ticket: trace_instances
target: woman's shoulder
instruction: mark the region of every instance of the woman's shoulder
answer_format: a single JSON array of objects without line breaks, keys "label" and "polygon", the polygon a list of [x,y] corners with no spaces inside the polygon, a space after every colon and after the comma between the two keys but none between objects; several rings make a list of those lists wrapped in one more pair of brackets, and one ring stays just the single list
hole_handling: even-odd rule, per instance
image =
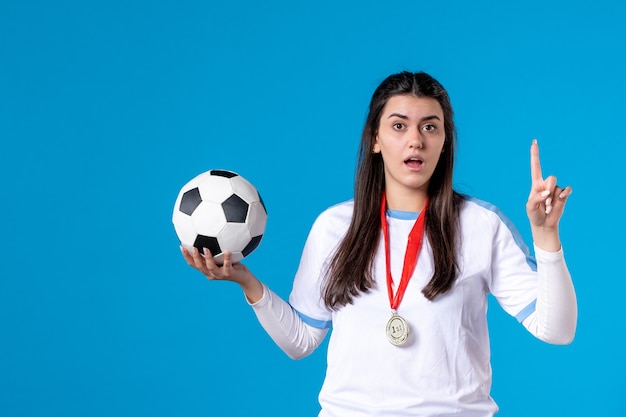
[{"label": "woman's shoulder", "polygon": [[315,223],[320,223],[325,225],[338,226],[344,225],[347,227],[350,223],[352,218],[354,207],[354,200],[350,200],[344,201],[331,206],[322,211],[318,216]]},{"label": "woman's shoulder", "polygon": [[467,212],[467,214],[472,213],[483,213],[489,215],[501,213],[501,210],[497,206],[490,202],[473,196],[467,195],[461,195],[462,201],[461,212],[463,213]]},{"label": "woman's shoulder", "polygon": [[345,234],[351,222],[352,218],[354,204],[352,199],[331,206],[322,211],[316,218],[310,230],[310,237],[327,240],[328,239],[341,239]]},{"label": "woman's shoulder", "polygon": [[461,206],[460,215],[462,223],[470,223],[478,227],[481,223],[488,222],[492,224],[504,223],[509,228],[514,227],[511,221],[497,205],[485,200],[471,196],[463,195],[462,198],[463,202]]}]

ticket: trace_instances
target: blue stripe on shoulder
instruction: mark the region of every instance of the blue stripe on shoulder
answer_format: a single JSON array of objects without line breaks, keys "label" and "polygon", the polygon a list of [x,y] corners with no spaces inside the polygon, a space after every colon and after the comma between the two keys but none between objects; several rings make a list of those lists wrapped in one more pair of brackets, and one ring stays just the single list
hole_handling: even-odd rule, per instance
[{"label": "blue stripe on shoulder", "polygon": [[522,237],[514,225],[504,214],[499,208],[485,201],[472,197],[465,197],[466,200],[474,203],[496,214],[507,227],[511,233],[517,246],[522,250],[526,258],[526,262],[533,271],[537,271],[537,264],[535,258],[531,254],[529,248],[524,241]]},{"label": "blue stripe on shoulder", "polygon": [[315,328],[322,329],[330,328],[332,324],[332,321],[327,321],[315,319],[308,316],[300,312],[292,306],[294,310],[303,321],[308,325]]},{"label": "blue stripe on shoulder", "polygon": [[536,308],[536,304],[537,300],[536,299],[518,313],[515,317],[519,323],[523,322],[528,316],[534,312]]}]

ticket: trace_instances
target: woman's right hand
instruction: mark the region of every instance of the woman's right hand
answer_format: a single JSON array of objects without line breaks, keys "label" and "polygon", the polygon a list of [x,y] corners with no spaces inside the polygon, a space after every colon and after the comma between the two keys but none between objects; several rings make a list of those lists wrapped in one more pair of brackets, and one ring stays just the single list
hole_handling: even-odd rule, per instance
[{"label": "woman's right hand", "polygon": [[203,274],[208,280],[221,280],[235,282],[241,286],[248,299],[251,303],[255,303],[261,299],[263,295],[263,287],[259,280],[250,272],[246,266],[238,262],[232,263],[232,256],[230,252],[224,252],[223,264],[221,266],[216,263],[209,250],[205,248],[203,257],[195,247],[190,250],[181,246],[181,251],[183,256],[189,265]]}]

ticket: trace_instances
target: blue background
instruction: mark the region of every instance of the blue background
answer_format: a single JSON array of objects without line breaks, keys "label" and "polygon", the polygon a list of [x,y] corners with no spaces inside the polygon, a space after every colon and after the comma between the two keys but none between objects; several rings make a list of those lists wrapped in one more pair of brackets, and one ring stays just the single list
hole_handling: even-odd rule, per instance
[{"label": "blue background", "polygon": [[258,187],[270,212],[265,238],[245,263],[280,296],[287,297],[306,235],[315,216],[329,205],[351,198],[355,156],[370,94],[386,75],[403,70],[425,70],[440,80],[451,94],[459,135],[456,188],[498,205],[531,243],[524,207],[530,184],[528,151],[532,138],[538,137],[544,172],[575,188],[561,223],[562,239],[579,298],[579,324],[576,340],[569,346],[551,346],[536,340],[492,301],[489,313],[494,365],[494,395],[503,416],[624,415],[623,293],[626,287],[621,260],[624,219],[621,202],[624,143],[625,8],[624,1],[405,1],[252,1],[228,2],[172,1],[3,1],[0,5],[0,169],[2,249],[0,253],[0,416],[241,416],[245,415],[316,416],[317,396],[324,375],[326,343],[310,357],[292,362],[268,339],[235,284],[207,281],[183,262],[171,222],[171,210],[180,187],[194,176],[213,167],[237,171]]}]

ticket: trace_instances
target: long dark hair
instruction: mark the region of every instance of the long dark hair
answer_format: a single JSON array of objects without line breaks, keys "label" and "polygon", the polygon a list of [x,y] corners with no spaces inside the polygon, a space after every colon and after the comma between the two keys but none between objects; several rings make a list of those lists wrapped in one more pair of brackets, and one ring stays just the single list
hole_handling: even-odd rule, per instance
[{"label": "long dark hair", "polygon": [[452,183],[455,150],[457,141],[450,98],[443,86],[431,76],[423,72],[412,73],[405,71],[388,77],[378,86],[372,97],[359,148],[355,182],[354,207],[352,220],[347,232],[330,262],[323,293],[325,304],[334,311],[349,303],[362,292],[367,292],[374,284],[372,273],[373,259],[378,246],[381,232],[380,205],[385,185],[383,160],[380,153],[373,154],[372,150],[379,127],[382,112],[388,100],[395,95],[412,95],[419,98],[428,97],[436,99],[443,109],[445,138],[443,151],[430,181],[428,191],[430,201],[426,214],[426,234],[432,249],[434,261],[434,274],[430,281],[421,291],[430,301],[450,289],[457,275],[456,240],[460,207],[463,197],[453,190]]}]

